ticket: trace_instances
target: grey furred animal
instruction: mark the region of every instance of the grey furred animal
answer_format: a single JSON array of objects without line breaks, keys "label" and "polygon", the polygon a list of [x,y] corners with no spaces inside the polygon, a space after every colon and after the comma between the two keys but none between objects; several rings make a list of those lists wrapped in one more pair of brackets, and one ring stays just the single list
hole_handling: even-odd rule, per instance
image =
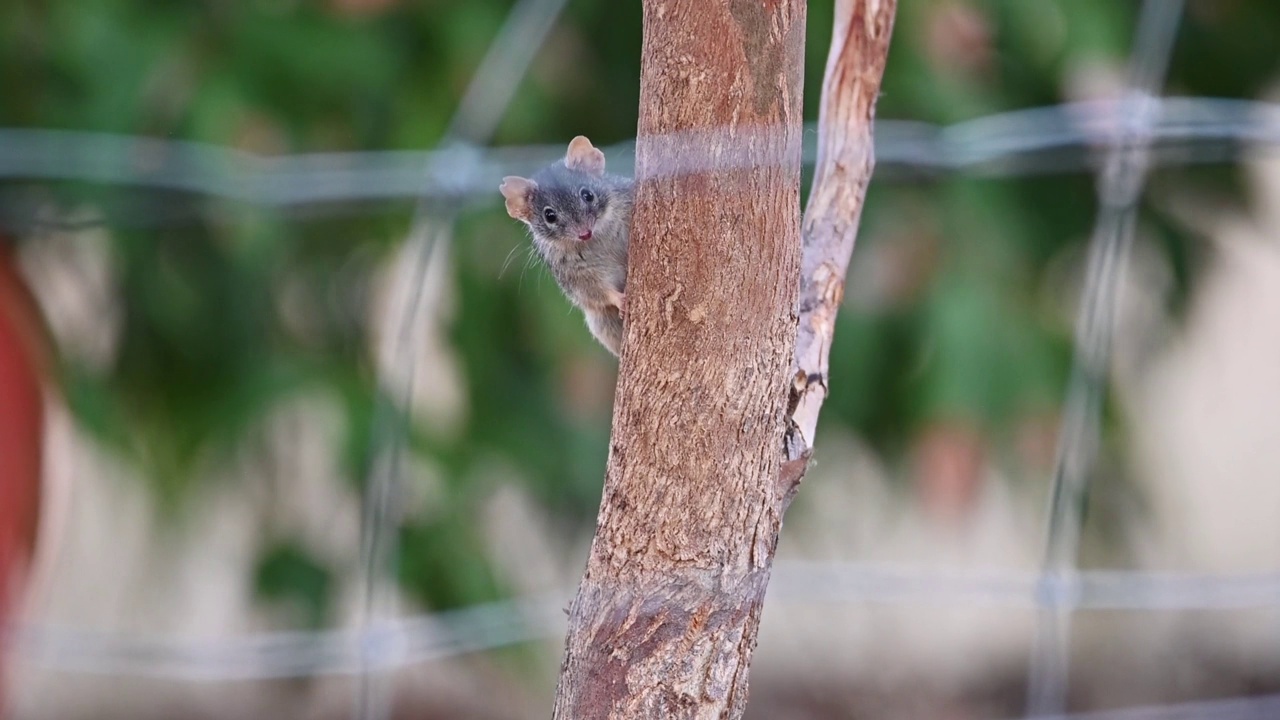
[{"label": "grey furred animal", "polygon": [[627,259],[634,191],[632,179],[605,173],[605,157],[586,137],[578,136],[571,141],[564,158],[535,173],[530,179],[508,175],[500,187],[508,214],[528,226],[536,250],[569,300],[583,311],[591,334],[612,353],[619,356],[624,332]]}]

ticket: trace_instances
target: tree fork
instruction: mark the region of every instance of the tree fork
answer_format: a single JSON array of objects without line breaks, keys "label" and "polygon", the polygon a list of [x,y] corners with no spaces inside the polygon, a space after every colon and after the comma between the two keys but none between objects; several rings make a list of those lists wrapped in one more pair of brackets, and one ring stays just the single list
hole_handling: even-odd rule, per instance
[{"label": "tree fork", "polygon": [[820,168],[807,214],[803,258],[798,214],[805,0],[644,0],[644,32],[637,156],[637,193],[628,272],[628,320],[613,418],[613,434],[597,531],[580,588],[573,603],[554,712],[555,718],[739,718],[746,707],[748,669],[783,515],[806,467],[818,410],[825,396],[826,356],[862,200],[871,169],[870,124],[893,18],[893,0],[838,0],[836,27],[824,90]]}]

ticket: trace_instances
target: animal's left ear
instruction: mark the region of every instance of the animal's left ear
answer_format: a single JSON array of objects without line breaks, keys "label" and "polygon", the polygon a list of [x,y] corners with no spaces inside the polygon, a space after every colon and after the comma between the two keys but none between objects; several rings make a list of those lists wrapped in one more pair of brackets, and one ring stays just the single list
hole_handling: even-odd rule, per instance
[{"label": "animal's left ear", "polygon": [[508,176],[503,179],[500,190],[505,199],[505,206],[508,213],[512,218],[526,222],[530,221],[532,214],[530,203],[531,196],[538,186],[534,181],[519,176]]},{"label": "animal's left ear", "polygon": [[595,148],[585,136],[577,136],[570,143],[565,158],[565,164],[569,169],[586,173],[595,176],[602,176],[605,171],[605,156],[599,149]]}]

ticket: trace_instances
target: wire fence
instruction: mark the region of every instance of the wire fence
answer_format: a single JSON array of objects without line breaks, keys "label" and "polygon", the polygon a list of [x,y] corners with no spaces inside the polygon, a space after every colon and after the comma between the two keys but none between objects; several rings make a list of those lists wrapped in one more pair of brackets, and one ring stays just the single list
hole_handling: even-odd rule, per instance
[{"label": "wire fence", "polygon": [[[380,369],[380,381],[389,391],[378,398],[370,436],[377,455],[371,467],[362,517],[362,543],[361,668],[353,715],[360,720],[375,720],[391,716],[389,679],[381,672],[384,643],[375,642],[384,636],[370,631],[379,618],[392,612],[395,556],[399,520],[392,513],[403,493],[402,466],[409,430],[406,420],[415,382],[415,350],[421,347],[427,309],[422,306],[432,297],[426,285],[433,280],[438,281],[456,212],[454,204],[440,196],[425,196],[418,201],[404,254],[411,276],[403,301],[391,310],[395,332]],[[512,9],[472,80],[441,141],[442,152],[433,155],[425,173],[430,177],[464,171],[467,148],[488,141],[516,90],[517,85],[563,9],[567,0],[522,0]],[[389,398],[399,399],[400,407],[393,407]]]},{"label": "wire fence", "polygon": [[[1152,102],[1162,88],[1183,7],[1183,0],[1145,0],[1129,67],[1121,134],[1109,148],[1096,186],[1100,207],[1090,248],[1075,336],[1075,355],[1070,375],[1051,488],[1042,578],[1068,577],[1075,573],[1087,487],[1101,439],[1101,418],[1110,361],[1117,299],[1133,242],[1137,207],[1148,173],[1153,113]],[[1028,711],[1036,717],[1065,711],[1070,661],[1069,641],[1073,607],[1061,604],[1042,606],[1033,644],[1028,685]]]},{"label": "wire fence", "polygon": [[[370,668],[385,670],[528,642],[561,638],[566,630],[565,609],[573,591],[567,587],[560,593],[508,600],[416,617],[379,619],[364,630],[266,633],[213,641],[128,638],[60,628],[20,627],[14,638],[16,652],[26,663],[58,671],[214,682],[327,675],[358,675]],[[769,590],[770,603],[866,603],[947,607],[970,606],[1020,610],[1030,609],[1172,611],[1205,610],[1247,610],[1274,607],[1280,594],[1280,573],[1237,577],[1110,571],[1090,571],[1059,577],[1018,572],[917,570],[892,566],[791,561],[778,563]]]},{"label": "wire fence", "polygon": [[[360,204],[444,199],[493,206],[501,199],[495,189],[505,174],[529,174],[563,155],[563,144],[493,148],[470,145],[431,151],[382,151],[265,156],[195,142],[61,130],[0,128],[0,180],[90,182],[143,191],[174,191],[288,211],[322,207],[336,213],[367,213]],[[1016,177],[1097,170],[1101,152],[1123,135],[1131,105],[1124,99],[1090,101],[1006,112],[946,126],[906,120],[877,120],[875,134],[878,182],[958,172],[996,177]],[[1280,146],[1280,103],[1203,97],[1152,97],[1145,100],[1150,119],[1150,164],[1156,168],[1232,161]],[[42,222],[29,198],[9,193],[0,209],[8,223]],[[604,147],[612,171],[630,175],[634,165],[634,141]],[[165,214],[139,213],[111,219],[123,225],[181,221]],[[802,155],[807,166],[816,159],[816,125],[807,126]]]},{"label": "wire fence", "polygon": [[[1029,671],[1028,712],[1037,717],[1115,719],[1280,717],[1280,696],[1276,696],[1066,715],[1069,620],[1077,610],[1232,610],[1276,607],[1280,598],[1280,574],[1233,576],[1076,571],[1081,506],[1097,441],[1118,285],[1132,236],[1135,209],[1148,171],[1155,167],[1231,161],[1280,145],[1280,104],[1230,99],[1158,97],[1182,11],[1182,0],[1146,0],[1134,46],[1127,93],[1121,98],[1007,112],[944,127],[895,119],[876,122],[877,181],[959,172],[1000,178],[1096,170],[1100,205],[1077,329],[1075,358],[1057,457],[1042,573],[930,572],[862,564],[779,562],[770,589],[770,601],[965,604],[1034,609],[1041,614]],[[417,209],[404,254],[405,289],[395,311],[381,379],[392,398],[409,398],[413,389],[413,353],[432,282],[448,249],[453,219],[467,206],[498,203],[497,185],[504,175],[530,173],[563,153],[562,146],[486,147],[522,74],[563,8],[565,0],[523,0],[516,5],[464,97],[441,147],[432,151],[330,153],[269,157],[192,142],[55,130],[0,129],[0,181],[100,183],[141,193],[176,192],[293,212],[361,213],[368,203],[414,202]],[[400,482],[404,404],[380,408],[374,432],[381,454],[373,466],[363,520],[361,612],[355,629],[261,634],[212,641],[130,638],[50,627],[21,627],[15,631],[13,651],[26,663],[56,671],[211,682],[324,675],[352,675],[361,679],[352,715],[368,720],[389,715],[388,669],[564,635],[568,591],[407,618],[395,618],[387,588],[397,520],[392,511]],[[27,193],[0,193],[0,221],[20,229],[59,224]],[[113,214],[111,224],[182,223],[191,218],[160,212]],[[634,142],[605,148],[613,170],[628,174],[633,166]],[[804,147],[805,163],[813,162],[817,136],[809,130]]]}]

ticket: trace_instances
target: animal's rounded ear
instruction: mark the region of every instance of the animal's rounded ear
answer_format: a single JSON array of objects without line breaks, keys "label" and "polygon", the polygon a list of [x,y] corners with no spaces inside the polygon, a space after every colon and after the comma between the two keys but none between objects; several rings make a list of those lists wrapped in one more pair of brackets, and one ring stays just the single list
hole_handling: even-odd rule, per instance
[{"label": "animal's rounded ear", "polygon": [[577,136],[570,143],[565,158],[565,164],[569,169],[586,173],[595,176],[602,176],[605,171],[605,156],[599,149],[595,148],[585,136]]},{"label": "animal's rounded ear", "polygon": [[505,199],[505,206],[508,213],[512,218],[527,222],[531,219],[532,213],[530,202],[533,193],[538,187],[534,181],[519,176],[506,176],[499,189]]}]

